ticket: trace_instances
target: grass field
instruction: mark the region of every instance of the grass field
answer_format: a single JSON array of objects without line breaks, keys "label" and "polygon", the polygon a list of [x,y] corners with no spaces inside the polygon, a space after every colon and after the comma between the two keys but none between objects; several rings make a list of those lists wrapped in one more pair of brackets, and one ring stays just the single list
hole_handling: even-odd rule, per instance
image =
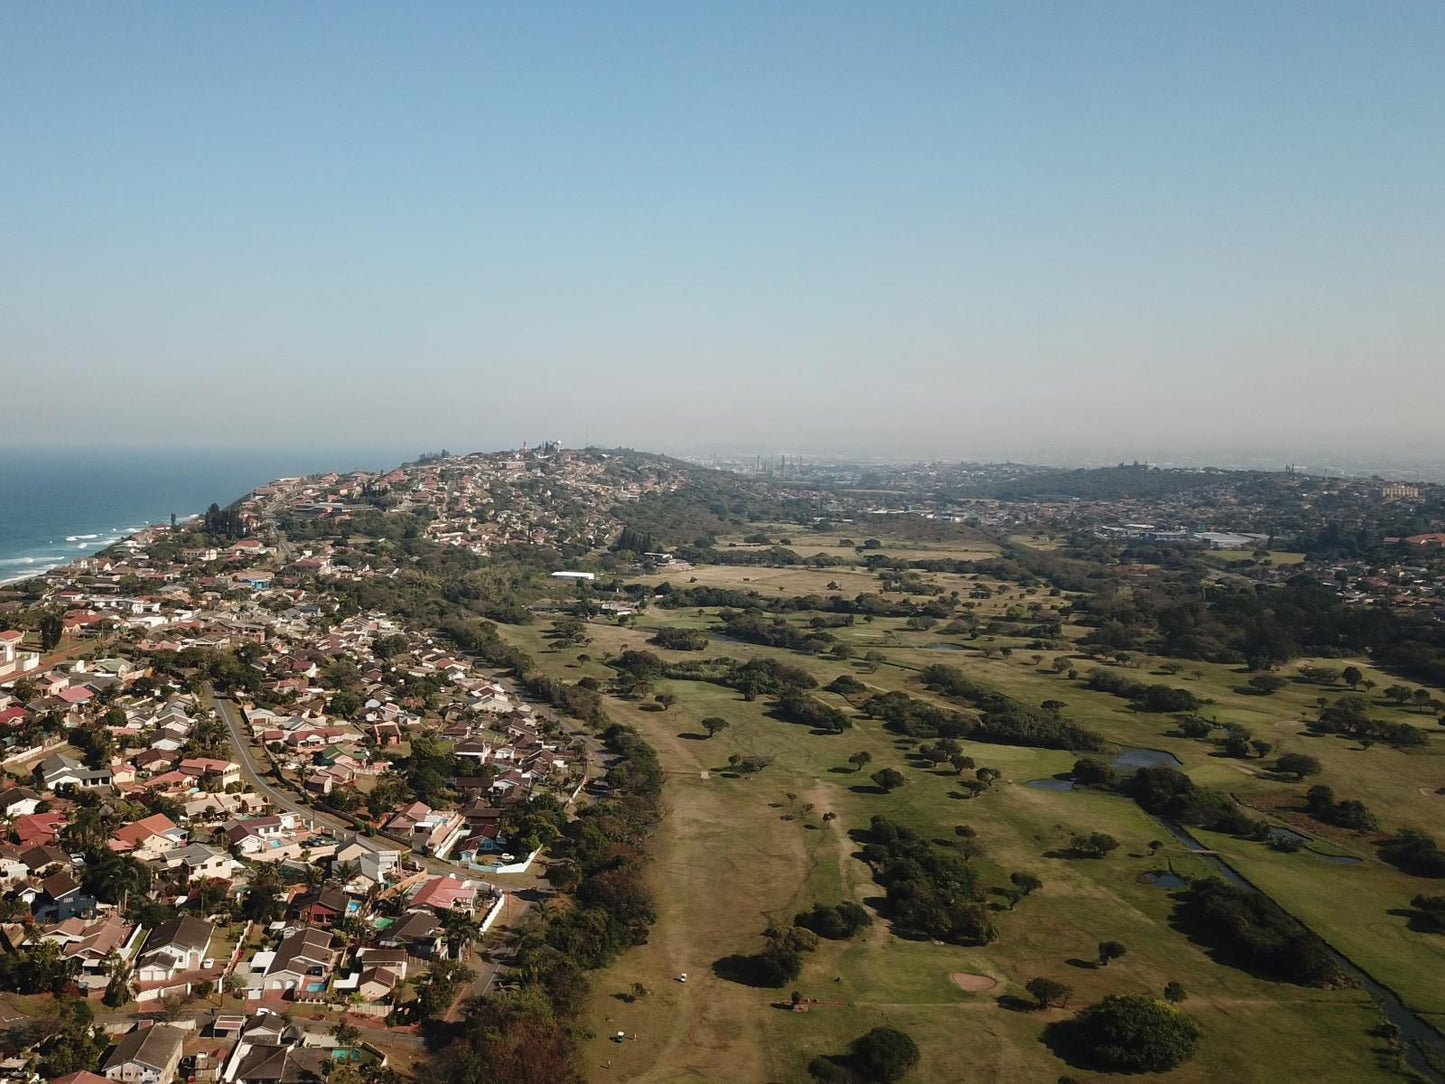
[{"label": "grass field", "polygon": [[[1082,792],[1048,792],[1022,784],[1070,768],[1070,753],[968,743],[979,764],[1001,769],[1004,779],[979,799],[962,800],[953,775],[913,768],[895,739],[867,719],[839,737],[774,720],[729,689],[674,681],[656,686],[678,698],[666,713],[611,699],[608,712],[639,727],[655,743],[667,774],[665,819],[656,836],[651,877],[660,915],[648,944],[628,953],[600,978],[589,1008],[587,1064],[594,1079],[804,1081],[810,1056],[844,1051],[849,1040],[883,1021],[910,1032],[924,1055],[911,1080],[1051,1080],[1071,1070],[1039,1040],[1045,1025],[1067,1011],[1019,1012],[1000,1007],[999,996],[1021,997],[1028,978],[1047,975],[1074,986],[1076,1006],[1111,992],[1153,992],[1176,980],[1191,992],[1185,1007],[1206,1029],[1201,1052],[1170,1080],[1260,1079],[1383,1080],[1395,1075],[1366,1034],[1378,1016],[1361,990],[1318,991],[1264,980],[1218,963],[1169,925],[1170,896],[1138,878],[1152,868],[1201,873],[1185,850],[1168,846],[1151,858],[1146,844],[1164,834],[1157,824],[1124,799]],[[871,901],[880,895],[850,836],[876,812],[948,840],[956,823],[972,824],[988,852],[976,862],[990,885],[1004,885],[1011,870],[1033,871],[1046,883],[1041,891],[997,915],[1000,939],[979,950],[900,939],[881,920],[853,942],[822,942],[795,987],[824,1005],[805,1013],[787,1011],[789,992],[743,986],[712,973],[715,960],[760,948],[762,930],[817,902]],[[871,686],[924,695],[913,670],[930,662],[950,662],[1024,700],[1064,699],[1070,715],[1123,744],[1171,749],[1197,777],[1247,793],[1290,789],[1237,770],[1200,743],[1172,735],[1168,718],[1134,714],[1120,702],[1040,669],[1021,648],[1009,658],[927,647],[948,638],[881,620],[838,631],[889,659],[872,674],[842,662],[714,639],[705,655],[772,656],[809,668],[823,683],[849,669]],[[1248,873],[1345,951],[1422,1007],[1431,1007],[1431,947],[1385,911],[1412,880],[1372,860],[1350,868],[1228,840]],[[1435,808],[1418,790],[1438,760],[1376,748],[1362,753],[1338,739],[1309,739],[1344,793],[1347,772],[1385,819]],[[657,624],[708,627],[710,614],[652,609],[632,629],[593,623],[585,653],[548,651],[541,628],[506,629],[547,671],[566,680],[611,675],[597,659],[628,647],[641,648]],[[1217,709],[1288,746],[1304,742],[1295,724],[1315,690],[1292,686],[1272,699],[1234,694],[1240,676],[1207,666],[1171,678],[1217,700]],[[695,569],[699,581],[743,588],[768,581],[797,594],[813,574],[840,581],[846,571],[740,568]],[[1107,831],[1124,844],[1106,861],[1078,861],[1043,857],[1076,829]],[[899,766],[910,782],[894,794],[877,793],[846,759],[860,749],[874,756],[868,770]],[[1104,970],[1080,966],[1103,938],[1123,941],[1129,955]],[[731,753],[774,758],[757,777],[734,778],[727,769]],[[987,992],[967,993],[949,978],[954,971],[989,976],[999,984]],[[731,728],[705,740],[699,719],[721,714]],[[636,981],[652,992],[630,1005],[617,997]],[[1361,884],[1370,887],[1346,908],[1336,899]],[[1360,926],[1354,940],[1334,935],[1341,925]],[[1376,931],[1360,922],[1373,906]]]}]

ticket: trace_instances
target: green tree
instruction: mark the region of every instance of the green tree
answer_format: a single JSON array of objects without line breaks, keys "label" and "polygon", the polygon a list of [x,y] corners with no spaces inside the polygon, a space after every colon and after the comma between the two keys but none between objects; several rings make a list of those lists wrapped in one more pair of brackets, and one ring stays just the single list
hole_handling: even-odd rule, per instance
[{"label": "green tree", "polygon": [[1036,977],[1027,981],[1024,987],[1035,1000],[1038,1009],[1045,1009],[1052,1005],[1064,1006],[1072,995],[1072,987],[1045,977]]},{"label": "green tree", "polygon": [[870,777],[879,788],[886,792],[891,792],[904,784],[906,780],[902,773],[892,768],[885,768],[873,773]]},{"label": "green tree", "polygon": [[849,762],[855,766],[855,772],[860,771],[872,761],[872,754],[866,751],[860,751],[853,754],[848,758]]},{"label": "green tree", "polygon": [[1177,1004],[1182,1002],[1187,998],[1187,993],[1184,987],[1178,981],[1170,981],[1164,988],[1164,996],[1166,1000],[1172,1004]]},{"label": "green tree", "polygon": [[1348,684],[1352,690],[1359,686],[1364,679],[1364,675],[1358,667],[1351,665],[1344,668],[1342,672],[1342,678],[1346,684]]},{"label": "green tree", "polygon": [[39,629],[41,648],[43,652],[53,651],[59,644],[63,635],[63,618],[58,614],[51,612],[43,615],[39,622]]},{"label": "green tree", "polygon": [[1010,882],[1021,891],[1024,895],[1028,895],[1042,887],[1042,881],[1035,875],[1025,872],[1015,872],[1010,875]]},{"label": "green tree", "polygon": [[1109,940],[1100,942],[1098,946],[1098,959],[1101,966],[1107,966],[1110,961],[1121,958],[1126,954],[1127,949],[1121,942]]},{"label": "green tree", "polygon": [[1189,1060],[1196,1052],[1201,1034],[1198,1024],[1177,1010],[1148,995],[1108,995],[1102,1001],[1083,1010],[1066,1028],[1075,1044],[1097,1068],[1120,1072],[1166,1072]]},{"label": "green tree", "polygon": [[1322,769],[1321,763],[1314,757],[1297,753],[1282,754],[1276,761],[1275,767],[1278,772],[1293,775],[1298,779],[1302,779],[1307,776],[1319,774]]},{"label": "green tree", "polygon": [[718,733],[728,728],[730,724],[726,719],[716,716],[710,716],[702,719],[700,723],[710,738]]},{"label": "green tree", "polygon": [[889,1084],[903,1076],[919,1062],[920,1054],[916,1044],[906,1033],[892,1027],[877,1027],[853,1041],[850,1050],[852,1064],[865,1080]]}]

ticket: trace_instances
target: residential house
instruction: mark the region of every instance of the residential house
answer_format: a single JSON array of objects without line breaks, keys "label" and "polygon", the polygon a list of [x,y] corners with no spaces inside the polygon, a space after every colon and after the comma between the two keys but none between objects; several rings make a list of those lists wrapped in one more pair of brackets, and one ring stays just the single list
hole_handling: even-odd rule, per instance
[{"label": "residential house", "polygon": [[39,894],[32,900],[32,910],[37,922],[62,922],[73,917],[94,914],[98,902],[95,898],[82,892],[79,882],[70,869],[64,869],[44,879],[40,884]]},{"label": "residential house", "polygon": [[338,920],[357,914],[360,908],[359,902],[348,896],[337,886],[328,884],[321,887],[316,893],[304,898],[301,902],[298,913],[301,920],[317,926],[329,928]]},{"label": "residential house", "polygon": [[86,789],[112,785],[112,776],[109,768],[91,769],[71,758],[59,753],[53,753],[45,758],[33,769],[43,788],[52,791],[62,786],[71,785]]},{"label": "residential house", "polygon": [[337,954],[332,947],[331,934],[315,929],[302,929],[294,932],[283,939],[265,973],[264,988],[267,992],[279,991],[317,993],[325,989]]},{"label": "residential house", "polygon": [[155,814],[128,824],[117,830],[108,841],[108,846],[116,852],[130,854],[141,861],[149,861],[157,858],[186,841],[187,831],[178,826],[163,814]]},{"label": "residential house", "polygon": [[9,817],[35,814],[43,796],[28,787],[14,787],[0,794],[0,814]]},{"label": "residential house", "polygon": [[144,930],[139,925],[125,922],[118,914],[111,913],[93,920],[70,918],[38,935],[38,940],[51,942],[60,945],[62,958],[79,961],[81,968],[77,983],[84,992],[105,988],[110,980],[108,958],[112,953],[122,958],[128,958],[139,942]]},{"label": "residential house", "polygon": [[442,955],[445,938],[439,922],[431,912],[424,910],[408,911],[391,926],[379,934],[378,943],[383,947],[403,949],[412,955],[424,958],[434,958]]},{"label": "residential house", "polygon": [[156,982],[170,979],[183,972],[200,969],[215,929],[211,923],[191,916],[181,916],[163,923],[153,931],[137,961],[136,977],[141,983]]},{"label": "residential house", "polygon": [[186,846],[166,851],[160,859],[167,869],[185,868],[187,882],[209,879],[230,880],[235,863],[229,854],[201,843],[191,843]]},{"label": "residential house", "polygon": [[164,1024],[154,1024],[138,1028],[122,1036],[102,1062],[101,1069],[106,1079],[131,1084],[169,1084],[174,1078],[181,1057],[185,1035],[184,1030]]},{"label": "residential house", "polygon": [[451,874],[429,878],[420,884],[411,896],[410,906],[415,908],[426,907],[439,914],[454,910],[462,910],[472,914],[475,910],[480,882],[464,881]]},{"label": "residential house", "polygon": [[373,883],[383,883],[390,879],[400,865],[402,852],[396,845],[361,836],[353,836],[336,849],[335,858],[336,863],[357,862],[361,877]]}]

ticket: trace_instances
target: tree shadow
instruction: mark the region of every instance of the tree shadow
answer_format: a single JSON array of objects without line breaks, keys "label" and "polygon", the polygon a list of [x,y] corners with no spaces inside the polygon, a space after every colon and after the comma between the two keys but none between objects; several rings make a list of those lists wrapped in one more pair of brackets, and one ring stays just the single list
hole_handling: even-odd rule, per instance
[{"label": "tree shadow", "polygon": [[854,793],[872,795],[883,795],[889,793],[881,787],[873,784],[857,784],[849,787],[848,790]]},{"label": "tree shadow", "polygon": [[1087,960],[1076,957],[1067,958],[1065,963],[1070,966],[1081,969],[1090,970],[1097,970],[1099,967],[1098,962],[1094,960]]},{"label": "tree shadow", "polygon": [[679,739],[699,741],[704,741],[708,739],[710,735],[691,732],[680,732],[676,735]]},{"label": "tree shadow", "polygon": [[1035,1001],[1023,998],[1013,994],[1004,994],[996,997],[996,1003],[1001,1009],[1014,1012],[1031,1012],[1036,1011],[1038,1007]]},{"label": "tree shadow", "polygon": [[1050,1022],[1044,1029],[1041,1040],[1051,1053],[1072,1067],[1087,1069],[1096,1068],[1096,1063],[1082,1043],[1076,1021],[1072,1018]]},{"label": "tree shadow", "polygon": [[775,974],[767,965],[762,956],[754,954],[734,954],[717,959],[712,966],[713,973],[720,979],[750,987],[776,989],[779,984],[775,981]]},{"label": "tree shadow", "polygon": [[828,769],[829,773],[834,774],[855,774],[855,769],[840,766],[836,766]]},{"label": "tree shadow", "polygon": [[1407,918],[1407,927],[1413,932],[1420,933],[1445,933],[1445,928],[1435,919],[1425,912],[1417,909],[1393,908],[1386,911],[1390,916]]}]

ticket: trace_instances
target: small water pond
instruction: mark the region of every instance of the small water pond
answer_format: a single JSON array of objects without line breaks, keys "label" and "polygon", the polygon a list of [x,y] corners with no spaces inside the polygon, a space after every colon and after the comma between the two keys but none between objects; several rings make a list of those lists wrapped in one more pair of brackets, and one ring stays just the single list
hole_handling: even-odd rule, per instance
[{"label": "small water pond", "polygon": [[1162,767],[1177,768],[1183,763],[1172,753],[1162,750],[1137,748],[1127,750],[1112,760],[1111,765],[1116,768],[1151,768]]},{"label": "small water pond", "polygon": [[958,651],[962,651],[966,649],[964,645],[954,643],[942,642],[932,642],[924,645],[925,649],[935,650]]},{"label": "small water pond", "polygon": [[1072,779],[1042,778],[1027,781],[1024,785],[1034,788],[1053,791],[1071,791],[1075,787]]},{"label": "small water pond", "polygon": [[1163,873],[1151,873],[1144,875],[1147,882],[1153,886],[1164,888],[1180,888],[1185,886],[1186,882],[1182,877],[1172,873],[1165,872]]}]

